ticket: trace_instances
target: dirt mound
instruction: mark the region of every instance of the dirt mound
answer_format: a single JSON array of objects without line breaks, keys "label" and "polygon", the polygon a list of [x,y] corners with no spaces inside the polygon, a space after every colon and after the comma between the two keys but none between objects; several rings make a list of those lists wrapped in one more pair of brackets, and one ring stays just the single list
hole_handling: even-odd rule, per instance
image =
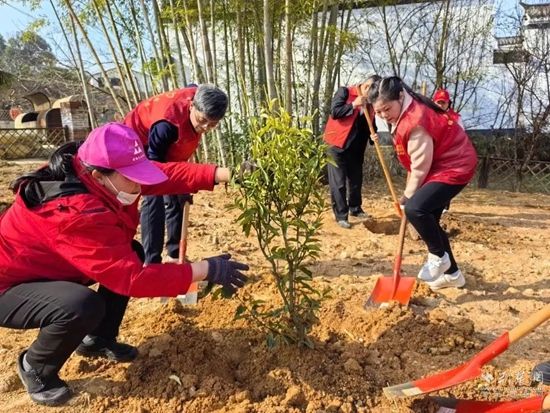
[{"label": "dirt mound", "polygon": [[[129,366],[121,383],[114,382],[102,389],[102,395],[96,394],[90,405],[91,411],[111,411],[128,407],[128,400],[140,400],[134,407],[147,411],[158,411],[159,398],[164,406],[187,412],[220,411],[315,411],[321,409],[332,411],[370,411],[378,405],[386,403],[381,395],[381,388],[390,383],[398,383],[428,372],[432,363],[437,360],[457,360],[470,354],[480,344],[473,336],[473,324],[467,319],[449,320],[443,312],[436,310],[418,313],[395,306],[385,310],[364,311],[362,307],[363,295],[357,294],[345,301],[339,299],[330,301],[320,314],[320,322],[314,329],[315,349],[284,347],[271,349],[266,346],[264,335],[244,324],[236,324],[222,317],[217,327],[205,330],[199,326],[216,312],[208,309],[216,306],[207,298],[199,306],[200,314],[192,320],[190,311],[175,311],[173,305],[159,307],[147,324],[154,325],[158,335],[149,339],[140,346],[141,357]],[[82,361],[72,365],[76,373],[83,374],[90,371],[89,363]],[[403,408],[408,406],[410,402],[399,402]],[[82,391],[93,393],[85,386]]]},{"label": "dirt mound", "polygon": [[364,221],[363,220],[363,225],[371,232],[377,234],[384,234],[389,235],[398,234],[399,231],[400,221],[398,218],[392,217],[382,217],[374,218],[370,217]]}]

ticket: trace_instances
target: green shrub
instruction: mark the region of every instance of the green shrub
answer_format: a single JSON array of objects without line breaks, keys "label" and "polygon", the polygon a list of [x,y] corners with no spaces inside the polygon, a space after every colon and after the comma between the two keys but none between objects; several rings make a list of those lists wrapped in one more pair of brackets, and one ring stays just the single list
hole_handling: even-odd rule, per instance
[{"label": "green shrub", "polygon": [[284,111],[275,112],[271,109],[266,109],[259,119],[253,120],[250,135],[250,154],[257,168],[243,177],[235,205],[241,212],[238,221],[247,235],[254,229],[262,253],[270,264],[272,278],[280,295],[278,302],[268,302],[245,295],[237,311],[237,317],[251,319],[267,331],[270,346],[282,342],[313,346],[307,335],[317,318],[316,314],[327,291],[319,291],[312,286],[312,274],[306,265],[307,261],[318,258],[320,249],[320,241],[316,237],[322,225],[321,215],[325,208],[324,190],[320,181],[321,173],[327,162],[325,145],[308,129],[297,127],[297,121]]}]

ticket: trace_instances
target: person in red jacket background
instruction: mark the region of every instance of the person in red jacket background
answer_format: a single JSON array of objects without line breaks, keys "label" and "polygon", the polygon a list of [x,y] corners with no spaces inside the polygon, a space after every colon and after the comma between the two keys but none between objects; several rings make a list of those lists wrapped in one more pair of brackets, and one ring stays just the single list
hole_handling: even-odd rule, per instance
[{"label": "person in red jacket background", "polygon": [[447,116],[444,111],[427,98],[414,92],[399,77],[389,77],[374,82],[369,89],[368,98],[374,109],[377,116],[389,123],[397,157],[409,173],[409,178],[401,201],[408,219],[426,244],[428,249],[428,260],[417,276],[426,282],[434,290],[447,287],[463,287],[465,280],[455,261],[447,235],[439,223],[444,208],[470,181],[474,176],[477,163],[476,152],[463,128]]},{"label": "person in red jacket background", "polygon": [[[188,161],[195,151],[203,134],[215,128],[225,114],[228,104],[227,95],[214,85],[203,84],[199,86],[193,85],[154,96],[138,104],[124,119],[125,124],[135,130],[146,150],[146,154],[149,159],[160,162]],[[177,262],[179,257],[179,243],[181,235],[182,217],[182,205],[187,200],[192,202],[192,197],[175,194],[163,196],[145,196],[142,202],[141,216],[142,238],[146,263],[161,263],[166,223],[166,246],[169,262]]]},{"label": "person in red jacket background", "polygon": [[451,120],[457,123],[464,129],[464,126],[460,114],[452,108],[452,104],[449,93],[446,89],[440,88],[434,93],[433,100],[435,104],[445,111]]},{"label": "person in red jacket background", "polygon": [[351,226],[348,220],[348,215],[363,218],[368,217],[361,207],[362,201],[361,195],[362,185],[364,154],[370,134],[367,122],[364,116],[364,111],[366,107],[366,94],[371,82],[380,78],[374,75],[367,78],[365,82],[356,86],[346,87],[339,87],[332,101],[331,112],[325,127],[324,140],[329,146],[328,153],[336,165],[328,164],[328,177],[331,195],[332,207],[338,225],[349,230]]},{"label": "person in red jacket background", "polygon": [[[47,166],[19,178],[11,185],[17,194],[13,205],[0,216],[0,326],[18,329],[40,328],[37,339],[18,358],[18,373],[32,400],[40,404],[55,405],[63,403],[71,397],[70,389],[57,375],[73,351],[85,356],[100,356],[122,362],[133,360],[137,355],[137,348],[116,341],[129,297],[155,297],[184,295],[191,283],[205,279],[221,286],[229,295],[245,284],[246,277],[241,271],[249,269],[247,265],[231,260],[227,254],[192,263],[143,265],[143,248],[134,238],[138,224],[138,202],[140,195],[190,193],[200,190],[212,190],[216,182],[227,182],[230,177],[229,169],[213,165],[178,162],[158,163],[146,159],[141,142],[133,130],[121,124],[112,123],[93,130],[81,147],[75,142],[67,143],[53,154]],[[86,286],[99,283],[97,292]]]}]

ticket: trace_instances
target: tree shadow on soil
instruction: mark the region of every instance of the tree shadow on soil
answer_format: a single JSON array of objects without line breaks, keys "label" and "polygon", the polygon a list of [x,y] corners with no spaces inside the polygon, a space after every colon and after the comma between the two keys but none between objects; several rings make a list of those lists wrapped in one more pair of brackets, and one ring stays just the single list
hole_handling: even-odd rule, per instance
[{"label": "tree shadow on soil", "polygon": [[[490,282],[485,280],[481,270],[470,264],[465,264],[459,263],[466,277],[466,287],[468,291],[449,301],[450,303],[459,304],[486,299],[502,302],[512,300],[535,300],[546,304],[550,303],[550,297],[534,295],[537,291],[549,288],[548,280],[545,278],[529,284],[517,285],[512,286],[504,281],[500,282]],[[522,293],[527,290],[531,290],[533,294],[528,296]],[[482,292],[484,294],[473,294],[472,291]]]},{"label": "tree shadow on soil", "polygon": [[520,213],[506,214],[500,213],[464,212],[452,214],[458,218],[469,221],[473,218],[479,222],[489,225],[494,224],[498,224],[507,227],[532,228],[538,228],[543,229],[548,227],[548,225],[544,225],[543,221],[550,221],[550,213]]}]

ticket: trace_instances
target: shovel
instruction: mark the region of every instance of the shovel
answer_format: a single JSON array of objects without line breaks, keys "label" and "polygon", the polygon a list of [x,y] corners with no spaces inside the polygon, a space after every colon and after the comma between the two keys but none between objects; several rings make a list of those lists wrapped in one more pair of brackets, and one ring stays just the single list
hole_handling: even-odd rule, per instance
[{"label": "shovel", "polygon": [[382,305],[388,305],[390,301],[397,301],[402,305],[407,306],[415,286],[416,281],[415,277],[401,277],[400,273],[405,234],[407,225],[407,216],[403,214],[401,220],[399,235],[399,244],[395,259],[392,276],[387,276],[379,277],[373,290],[365,305],[366,308]]},{"label": "shovel", "polygon": [[550,304],[547,305],[523,321],[513,329],[504,333],[467,362],[456,368],[449,370],[421,379],[411,382],[384,388],[384,393],[389,397],[409,397],[431,392],[451,387],[476,378],[481,375],[481,367],[489,362],[508,349],[508,347],[529,333],[550,318]]},{"label": "shovel", "polygon": [[[375,147],[379,161],[384,173],[386,181],[392,197],[395,208],[399,217],[403,217],[403,212],[401,209],[400,204],[397,198],[391,177],[384,159],[380,146],[378,139],[373,139]],[[370,116],[368,115],[368,111],[365,107],[364,114],[367,121],[371,136],[376,134]]]},{"label": "shovel", "polygon": [[433,400],[441,406],[438,413],[524,413],[536,413],[541,412],[546,409],[550,409],[550,394],[513,401],[491,402],[486,401],[464,400],[459,400],[455,399],[434,397]]},{"label": "shovel", "polygon": [[[187,239],[189,222],[189,218],[190,202],[186,200],[183,206],[183,215],[181,233],[180,241],[179,246],[179,263],[182,264],[186,262],[187,243]],[[182,304],[197,304],[198,298],[198,283],[191,283],[189,288],[185,295],[178,295],[177,298]]]}]

